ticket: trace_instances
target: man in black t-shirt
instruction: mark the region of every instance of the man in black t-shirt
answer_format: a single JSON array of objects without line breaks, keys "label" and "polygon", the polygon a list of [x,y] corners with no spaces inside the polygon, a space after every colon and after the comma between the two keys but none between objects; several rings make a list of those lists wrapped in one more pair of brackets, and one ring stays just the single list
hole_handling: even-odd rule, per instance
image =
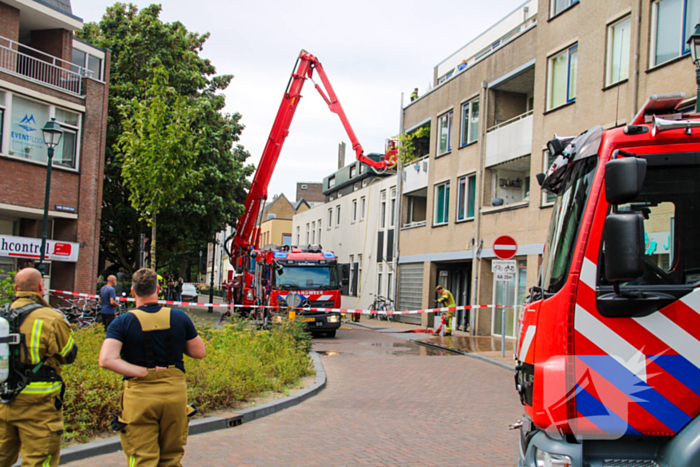
[{"label": "man in black t-shirt", "polygon": [[124,389],[120,422],[124,424],[120,433],[123,450],[128,457],[128,465],[134,467],[150,465],[179,467],[187,437],[187,394],[184,372],[183,354],[193,358],[202,359],[205,355],[205,347],[190,318],[181,310],[162,307],[157,303],[159,288],[155,271],[143,268],[133,274],[132,281],[132,291],[138,308],[118,317],[110,326],[100,352],[99,363],[102,368],[111,370],[124,376]]}]

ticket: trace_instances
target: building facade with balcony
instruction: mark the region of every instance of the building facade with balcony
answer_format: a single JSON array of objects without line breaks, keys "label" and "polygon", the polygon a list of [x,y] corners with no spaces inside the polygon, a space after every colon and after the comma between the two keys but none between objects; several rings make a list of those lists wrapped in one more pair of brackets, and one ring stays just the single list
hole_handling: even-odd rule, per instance
[{"label": "building facade with balcony", "polygon": [[[404,129],[409,133],[430,125],[429,149],[421,161],[406,166],[401,200],[402,226],[399,236],[399,304],[401,309],[432,306],[435,286],[439,283],[450,289],[458,303],[516,305],[523,302],[529,288],[537,283],[538,270],[552,212],[553,196],[541,194],[535,178],[552,163],[545,145],[554,135],[576,135],[598,124],[609,129],[627,124],[651,94],[682,91],[689,96],[679,108],[679,115],[691,110],[696,100],[695,72],[686,41],[700,19],[700,3],[693,0],[614,1],[534,0],[523,5],[434,68],[435,88],[404,108]],[[516,271],[511,281],[492,280],[493,242],[501,234],[512,235],[518,243]],[[479,335],[500,335],[503,323],[501,313],[480,309],[473,318],[474,332]],[[516,308],[506,308],[506,336],[517,336]],[[416,193],[426,198],[416,203]],[[458,316],[460,327],[466,321]]]},{"label": "building facade with balcony", "polygon": [[72,14],[70,0],[0,0],[0,172],[6,174],[0,189],[0,270],[11,271],[38,262],[38,253],[30,251],[41,238],[47,168],[47,148],[43,141],[41,129],[52,117],[62,125],[63,136],[55,151],[49,205],[49,218],[47,258],[47,281],[51,288],[87,292],[94,292],[98,273],[99,234],[103,179],[110,53],[75,39],[72,34],[83,27],[82,20]]},{"label": "building facade with balcony", "polygon": [[[427,141],[421,141],[418,160],[405,166],[401,203],[401,228],[399,236],[399,309],[418,309],[434,307],[435,287],[439,284],[451,291],[458,305],[499,303],[513,306],[524,299],[528,286],[533,284],[549,221],[549,210],[542,212],[539,205],[531,203],[530,184],[533,161],[532,146],[535,66],[536,60],[538,3],[530,0],[436,66],[434,88],[404,109],[404,131],[410,134],[422,128],[429,128]],[[510,282],[493,282],[491,267],[493,241],[501,234],[508,234],[517,239],[516,272]],[[502,314],[491,309],[483,309],[474,314],[460,310],[456,315],[458,329],[474,326],[478,335],[500,335],[502,331]],[[506,315],[506,336],[515,336],[515,308],[508,308]],[[423,315],[424,325],[429,323],[430,315]]]},{"label": "building facade with balcony", "polygon": [[[391,172],[379,173],[365,164],[355,161],[325,178],[323,182],[323,192],[326,198],[326,203],[315,204],[308,210],[298,210],[293,219],[293,245],[321,244],[324,250],[333,251],[337,256],[342,276],[347,279],[341,289],[343,307],[357,309],[368,309],[374,300],[374,295],[380,295],[396,300],[395,226],[398,220],[397,181],[396,174]],[[368,157],[379,158],[371,153]]]}]

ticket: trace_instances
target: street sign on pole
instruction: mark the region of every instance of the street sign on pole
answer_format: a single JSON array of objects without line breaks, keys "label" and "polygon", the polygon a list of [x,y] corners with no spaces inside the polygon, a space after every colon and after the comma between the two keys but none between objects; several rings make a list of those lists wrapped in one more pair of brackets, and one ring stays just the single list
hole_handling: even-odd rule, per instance
[{"label": "street sign on pole", "polygon": [[492,260],[491,265],[492,273],[501,273],[514,274],[516,271],[516,260]]},{"label": "street sign on pole", "polygon": [[514,274],[502,273],[496,273],[495,272],[494,277],[496,281],[504,281],[508,282],[513,281],[515,276]]},{"label": "street sign on pole", "polygon": [[508,235],[502,235],[495,240],[492,248],[495,255],[499,258],[503,260],[508,260],[512,258],[516,255],[518,246],[514,238]]}]

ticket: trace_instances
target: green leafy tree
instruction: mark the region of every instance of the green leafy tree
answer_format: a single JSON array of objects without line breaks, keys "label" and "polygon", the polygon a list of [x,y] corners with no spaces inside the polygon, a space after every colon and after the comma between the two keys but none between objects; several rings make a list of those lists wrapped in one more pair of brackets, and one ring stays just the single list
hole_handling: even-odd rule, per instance
[{"label": "green leafy tree", "polygon": [[130,203],[131,192],[122,175],[122,162],[115,155],[117,140],[124,130],[121,106],[129,106],[132,100],[145,100],[145,88],[142,83],[152,81],[155,69],[159,64],[169,72],[168,85],[176,95],[197,100],[199,112],[192,122],[192,131],[198,132],[207,143],[198,150],[196,164],[202,179],[175,204],[164,208],[158,215],[158,255],[185,268],[188,262],[198,257],[198,251],[225,225],[234,223],[241,214],[248,184],[246,178],[255,169],[244,162],[250,156],[243,147],[236,144],[243,129],[239,113],[227,114],[223,112],[226,102],[221,92],[229,86],[233,75],[215,76],[216,70],[210,61],[198,56],[210,34],[190,33],[180,22],[166,23],[159,18],[161,5],[152,5],[139,10],[135,5],[118,3],[108,8],[100,23],[87,23],[77,37],[97,46],[111,49],[110,87],[101,234],[101,246],[104,257],[113,263],[125,266],[131,273],[138,262],[139,236],[149,231],[148,225]]},{"label": "green leafy tree", "polygon": [[156,251],[157,215],[163,208],[175,204],[197,185],[203,175],[196,169],[197,155],[200,145],[199,134],[193,132],[191,126],[197,111],[196,103],[174,93],[173,89],[167,86],[168,72],[161,66],[155,69],[153,80],[147,84],[146,100],[135,101],[121,107],[123,123],[123,132],[117,140],[117,157],[122,163],[122,175],[125,185],[130,191],[130,201],[135,210],[140,212],[152,229],[150,256],[152,269],[156,267]]},{"label": "green leafy tree", "polygon": [[420,139],[429,137],[430,133],[430,127],[424,126],[411,133],[402,133],[392,138],[393,139],[399,139],[398,161],[399,159],[403,165],[407,164],[421,157],[417,153],[415,142]]}]

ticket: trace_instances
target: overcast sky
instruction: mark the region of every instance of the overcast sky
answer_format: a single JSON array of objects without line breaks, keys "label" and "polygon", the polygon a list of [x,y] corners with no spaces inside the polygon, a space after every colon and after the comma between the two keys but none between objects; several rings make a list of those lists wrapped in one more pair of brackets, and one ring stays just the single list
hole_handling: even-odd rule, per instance
[{"label": "overcast sky", "polygon": [[[227,112],[240,112],[245,128],[240,141],[252,155],[249,160],[257,166],[299,51],[305,49],[319,58],[366,153],[383,152],[385,139],[399,132],[402,91],[407,102],[414,86],[425,92],[432,81],[433,67],[521,4],[525,0],[438,0],[430,1],[357,0],[350,2],[303,0],[234,1],[218,0],[164,0],[161,20],[168,22],[180,21],[191,31],[211,34],[202,55],[210,59],[220,74],[234,74],[234,79],[226,92]],[[282,192],[294,202],[296,181],[319,181],[337,169],[337,147],[342,140],[347,143],[346,165],[355,157],[338,117],[329,110],[310,82],[307,83],[269,188],[269,198]],[[107,6],[116,2],[101,0],[71,0],[73,13],[87,22],[100,20]],[[154,2],[139,0],[132,2],[141,8]]]}]

